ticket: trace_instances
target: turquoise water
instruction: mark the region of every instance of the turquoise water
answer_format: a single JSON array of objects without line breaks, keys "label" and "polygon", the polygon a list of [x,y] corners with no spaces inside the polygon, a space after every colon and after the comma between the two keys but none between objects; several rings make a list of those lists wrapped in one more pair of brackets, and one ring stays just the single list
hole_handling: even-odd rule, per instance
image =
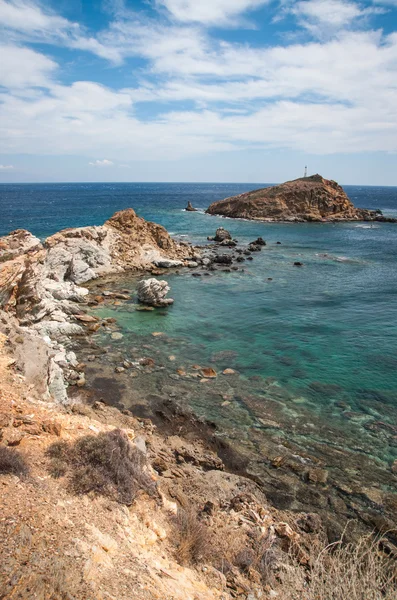
[{"label": "turquoise water", "polygon": [[[212,271],[209,276],[193,277],[190,269],[166,276],[175,302],[169,309],[146,312],[137,311],[135,300],[96,309],[101,317],[117,317],[117,326],[124,336],[119,342],[111,339],[112,328],[93,336],[109,352],[93,364],[88,375],[91,384],[101,377],[114,377],[114,365],[143,356],[155,358],[156,368],[132,375],[129,370],[117,376],[125,406],[142,404],[150,394],[165,397],[170,395],[218,423],[223,434],[257,458],[257,472],[276,456],[286,452],[315,461],[330,471],[333,482],[342,479],[351,487],[364,485],[397,491],[397,479],[389,468],[397,456],[397,224],[266,224],[226,219],[182,211],[188,200],[201,209],[214,200],[248,190],[255,185],[199,184],[78,184],[61,186],[0,186],[0,222],[3,230],[24,226],[40,236],[52,233],[61,226],[99,224],[117,209],[133,206],[140,215],[161,223],[177,238],[204,245],[220,224],[244,245],[262,235],[268,245],[234,272]],[[383,209],[387,215],[397,216],[397,188],[346,187],[356,206]],[[201,384],[192,365],[214,367],[219,377]],[[135,290],[136,278],[129,275],[108,283],[121,289]],[[225,367],[238,371],[236,376],[221,375]],[[294,267],[294,261],[304,262],[304,267]],[[178,375],[178,368],[187,375]]]},{"label": "turquoise water", "polygon": [[[190,271],[167,277],[175,303],[166,311],[140,312],[131,304],[101,310],[102,316],[116,316],[125,337],[122,346],[150,341],[152,332],[161,331],[165,336],[164,357],[167,353],[177,356],[177,366],[187,369],[194,363],[214,366],[218,372],[226,368],[233,368],[249,383],[249,377],[274,378],[289,397],[290,407],[302,406],[315,414],[331,419],[331,424],[347,431],[351,424],[385,420],[394,425],[397,412],[397,307],[395,301],[397,286],[397,228],[385,223],[367,229],[357,224],[295,226],[222,220],[243,245],[260,235],[267,240],[267,246],[238,272],[216,272],[207,277],[193,277]],[[368,439],[374,455],[388,462],[397,457],[394,438],[374,444]],[[205,223],[205,233],[211,233],[222,219],[193,214],[187,218]],[[119,284],[134,291],[134,284],[128,276]],[[305,264],[298,269],[292,264],[298,260]],[[164,338],[158,337],[155,344],[158,350]],[[363,438],[367,437],[367,431],[363,429]]]}]

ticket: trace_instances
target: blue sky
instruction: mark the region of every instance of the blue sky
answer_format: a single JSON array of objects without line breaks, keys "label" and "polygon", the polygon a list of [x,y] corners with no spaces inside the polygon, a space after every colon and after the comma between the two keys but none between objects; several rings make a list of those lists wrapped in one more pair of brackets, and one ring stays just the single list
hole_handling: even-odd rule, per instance
[{"label": "blue sky", "polygon": [[301,176],[306,163],[310,173],[319,172],[342,183],[397,185],[397,0],[354,1],[350,0],[71,0],[0,0],[0,183],[47,181],[197,181],[276,182]]}]

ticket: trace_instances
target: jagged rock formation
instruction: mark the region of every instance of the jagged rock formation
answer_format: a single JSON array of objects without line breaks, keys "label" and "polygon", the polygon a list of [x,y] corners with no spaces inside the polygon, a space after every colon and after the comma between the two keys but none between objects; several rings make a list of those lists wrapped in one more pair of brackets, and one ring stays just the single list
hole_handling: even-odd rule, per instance
[{"label": "jagged rock formation", "polygon": [[354,221],[358,220],[373,221],[396,221],[383,216],[381,212],[355,208],[340,185],[317,174],[312,176],[291,181],[272,187],[252,191],[212,203],[206,212],[210,214],[238,218],[267,221],[291,221],[295,222],[314,221]]},{"label": "jagged rock formation", "polygon": [[185,209],[185,211],[190,212],[197,212],[197,209],[193,207],[193,206],[189,200],[188,203]]},{"label": "jagged rock formation", "polygon": [[[36,357],[43,367],[41,371],[47,392],[61,402],[65,402],[67,398],[62,376],[61,363],[68,369],[68,362],[64,345],[67,336],[83,333],[87,323],[82,307],[89,292],[82,284],[100,276],[123,271],[149,269],[156,264],[178,266],[196,256],[195,251],[190,246],[176,243],[162,226],[143,220],[131,208],[117,213],[102,226],[67,229],[47,238],[43,243],[27,231],[17,230],[0,239],[0,311],[5,311],[7,319],[14,319],[13,328],[23,327],[24,346],[29,335],[31,340],[21,356],[25,371],[31,369]],[[158,301],[163,305],[171,302],[163,300],[159,291]],[[49,369],[43,368],[48,363]]]},{"label": "jagged rock formation", "polygon": [[166,298],[170,288],[167,282],[163,280],[158,280],[154,278],[149,278],[151,279],[142,280],[138,283],[137,290],[138,300],[142,303],[147,305],[156,307],[167,306],[173,303],[175,301],[170,298]]},{"label": "jagged rock formation", "polygon": [[[80,286],[84,283],[103,275],[130,269],[144,269],[154,265],[164,265],[180,266],[195,255],[194,250],[188,246],[176,243],[162,226],[149,222],[137,216],[131,208],[117,213],[102,226],[68,229],[60,232],[46,239],[43,244],[26,231],[18,231],[0,239],[0,306],[16,312],[20,322],[39,322],[45,318],[60,323],[65,320],[64,314],[67,301],[82,302],[88,291]],[[9,261],[10,247],[13,253]]]}]

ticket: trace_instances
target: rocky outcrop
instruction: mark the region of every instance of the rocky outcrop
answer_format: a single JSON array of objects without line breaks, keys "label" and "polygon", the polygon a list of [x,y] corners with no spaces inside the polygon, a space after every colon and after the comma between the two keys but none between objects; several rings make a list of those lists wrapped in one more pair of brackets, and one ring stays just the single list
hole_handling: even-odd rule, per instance
[{"label": "rocky outcrop", "polygon": [[[196,254],[189,246],[176,243],[162,226],[149,222],[137,216],[131,208],[117,213],[102,226],[68,229],[60,232],[46,239],[43,244],[26,231],[19,231],[0,239],[0,261],[3,261],[0,270],[0,307],[15,312],[19,320],[24,324],[51,320],[59,323],[64,321],[70,301],[79,303],[83,301],[88,292],[81,284],[101,276],[130,269],[137,270],[158,266],[179,266]],[[8,260],[11,248],[13,253],[12,258]]]},{"label": "rocky outcrop", "polygon": [[256,190],[215,202],[205,211],[209,214],[238,218],[266,221],[290,221],[294,222],[317,221],[321,222],[332,221],[397,221],[393,219],[388,219],[382,215],[381,211],[374,211],[356,208],[349,199],[341,186],[334,181],[325,179],[319,174],[308,177],[297,179],[277,186]]},{"label": "rocky outcrop", "polygon": [[230,233],[230,232],[222,227],[219,227],[216,231],[215,236],[206,238],[210,241],[214,241],[218,243],[225,242],[233,239]]},{"label": "rocky outcrop", "polygon": [[189,200],[188,203],[185,209],[185,211],[190,212],[197,212],[197,209],[193,207],[193,206]]},{"label": "rocky outcrop", "polygon": [[137,292],[138,300],[142,303],[150,306],[159,307],[167,306],[172,304],[174,300],[170,298],[166,298],[170,288],[167,282],[163,280],[158,280],[154,278],[142,280],[138,283]]},{"label": "rocky outcrop", "polygon": [[13,231],[8,235],[0,238],[0,263],[4,262],[21,255],[29,252],[41,246],[41,243],[39,239],[26,230],[21,229]]},{"label": "rocky outcrop", "polygon": [[[66,229],[48,238],[43,242],[25,230],[18,230],[0,239],[0,309],[15,320],[17,327],[22,327],[25,339],[28,334],[33,340],[21,361],[25,363],[21,370],[29,369],[27,361],[35,344],[40,347],[44,338],[45,344],[42,372],[46,390],[63,403],[66,399],[66,393],[62,383],[62,374],[58,361],[68,370],[64,344],[68,336],[82,334],[89,324],[83,320],[84,312],[81,307],[86,301],[88,290],[83,284],[100,276],[128,270],[150,269],[155,265],[160,265],[164,268],[179,266],[197,255],[190,246],[176,243],[162,226],[143,220],[131,208],[117,213],[102,226]],[[171,304],[170,300],[164,299],[169,287],[165,284],[167,290],[163,287],[152,289],[153,301],[160,305]]]}]

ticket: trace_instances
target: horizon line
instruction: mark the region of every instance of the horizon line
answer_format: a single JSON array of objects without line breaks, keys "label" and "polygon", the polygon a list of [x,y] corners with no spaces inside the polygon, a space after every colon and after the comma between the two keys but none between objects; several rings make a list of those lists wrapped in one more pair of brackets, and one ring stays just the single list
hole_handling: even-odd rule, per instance
[{"label": "horizon line", "polygon": [[[285,180],[285,182],[258,182],[249,181],[245,182],[215,181],[138,181],[46,181],[24,182],[13,181],[11,182],[0,182],[0,186],[5,185],[65,185],[67,184],[72,185],[87,184],[91,185],[106,184],[167,184],[171,185],[175,184],[196,185],[212,185],[216,184],[229,185],[243,185],[247,184],[258,185],[268,185],[270,186],[279,185],[288,181],[295,181],[293,180]],[[338,184],[342,186],[369,187],[397,187],[397,184],[373,184],[347,183],[345,184]],[[297,179],[302,179],[302,177],[298,177]]]}]

